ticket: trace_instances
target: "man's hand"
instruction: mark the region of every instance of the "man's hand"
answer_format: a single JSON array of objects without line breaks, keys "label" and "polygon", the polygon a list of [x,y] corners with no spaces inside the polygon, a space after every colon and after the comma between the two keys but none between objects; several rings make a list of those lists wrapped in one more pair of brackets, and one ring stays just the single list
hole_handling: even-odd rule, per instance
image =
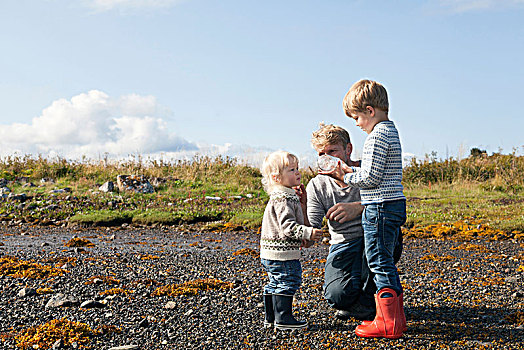
[{"label": "man's hand", "polygon": [[337,203],[327,211],[326,216],[327,219],[335,221],[342,223],[352,220],[361,215],[363,210],[363,206],[358,202],[351,203]]}]

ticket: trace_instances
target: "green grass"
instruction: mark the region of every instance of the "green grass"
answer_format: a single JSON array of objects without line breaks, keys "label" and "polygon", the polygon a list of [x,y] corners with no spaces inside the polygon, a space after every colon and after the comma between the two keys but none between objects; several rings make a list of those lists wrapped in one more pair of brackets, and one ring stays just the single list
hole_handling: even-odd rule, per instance
[{"label": "green grass", "polygon": [[237,225],[241,225],[249,229],[255,229],[261,226],[262,222],[263,213],[265,208],[263,207],[259,207],[257,208],[252,208],[238,213],[233,216],[229,221],[231,223]]},{"label": "green grass", "polygon": [[506,192],[489,190],[481,183],[473,183],[466,182],[453,184],[442,183],[429,186],[417,185],[406,185],[405,194],[408,199],[407,206],[407,226],[411,227],[415,225],[427,225],[442,222],[453,222],[464,219],[474,217],[479,219],[495,228],[509,232],[513,230],[524,231],[524,199],[520,195]]},{"label": "green grass", "polygon": [[69,219],[70,223],[93,226],[117,226],[126,223],[132,223],[144,225],[163,224],[163,225],[192,224],[194,223],[221,220],[223,216],[222,212],[211,209],[195,211],[167,211],[155,209],[119,211],[115,211],[105,209],[101,210],[96,210],[85,213],[80,213],[76,214]]},{"label": "green grass", "polygon": [[[166,162],[137,158],[131,161],[116,163],[107,160],[70,162],[60,158],[52,160],[25,156],[0,158],[0,177],[13,181],[8,185],[14,193],[27,193],[28,199],[21,207],[16,202],[0,201],[0,219],[24,219],[29,222],[36,222],[40,220],[62,220],[69,218],[70,222],[88,225],[119,225],[123,223],[133,223],[145,225],[159,224],[172,225],[220,221],[255,229],[260,227],[265,206],[268,196],[262,189],[260,171],[229,158],[197,157],[189,161]],[[524,157],[514,153],[508,155],[494,154],[490,157],[485,154],[475,155],[460,161],[454,160],[437,161],[433,159],[413,163],[404,169],[404,184],[408,208],[407,226],[449,223],[474,217],[495,228],[510,232],[515,230],[524,231],[523,202],[521,198],[524,190]],[[100,193],[97,188],[106,181],[116,182],[116,175],[142,175],[150,179],[157,177],[166,180],[153,194],[119,193]],[[314,169],[302,169],[303,184],[316,175]],[[26,177],[38,187],[25,187],[15,179]],[[71,193],[51,194],[50,190],[71,187]],[[42,177],[54,178],[55,183],[39,184]],[[206,200],[205,196],[222,197],[221,201]],[[48,209],[52,204],[58,204],[60,209]]]},{"label": "green grass", "polygon": [[133,212],[127,211],[122,212],[109,210],[100,210],[96,211],[92,211],[84,214],[81,213],[73,215],[69,220],[71,223],[87,225],[100,226],[113,226],[120,225],[124,223],[131,223],[133,216]]}]

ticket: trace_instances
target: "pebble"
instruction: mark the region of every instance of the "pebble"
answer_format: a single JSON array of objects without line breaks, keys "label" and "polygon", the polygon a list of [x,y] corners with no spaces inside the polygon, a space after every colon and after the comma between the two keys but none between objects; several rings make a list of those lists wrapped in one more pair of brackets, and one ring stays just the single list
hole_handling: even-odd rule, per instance
[{"label": "pebble", "polygon": [[59,293],[55,295],[46,303],[45,308],[67,307],[72,306],[76,306],[80,304],[79,300],[75,297],[66,295],[62,293]]},{"label": "pebble", "polygon": [[189,309],[188,311],[184,313],[184,316],[188,317],[189,316],[194,313],[193,309]]},{"label": "pebble", "polygon": [[103,303],[99,302],[95,300],[89,300],[82,302],[83,303],[79,306],[82,308],[103,308],[107,306]]},{"label": "pebble", "polygon": [[164,308],[167,309],[173,309],[177,308],[177,303],[173,301],[169,301],[165,304]]},{"label": "pebble", "polygon": [[27,297],[37,295],[37,293],[35,289],[27,287],[23,287],[18,293],[18,296],[21,297]]}]

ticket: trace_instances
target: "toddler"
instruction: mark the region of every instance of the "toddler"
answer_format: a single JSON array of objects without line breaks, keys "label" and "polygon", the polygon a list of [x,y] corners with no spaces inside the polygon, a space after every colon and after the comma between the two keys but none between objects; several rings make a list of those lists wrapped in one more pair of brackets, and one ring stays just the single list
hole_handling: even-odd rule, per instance
[{"label": "toddler", "polygon": [[[284,151],[278,151],[267,156],[262,165],[263,185],[270,198],[264,212],[261,231],[260,246],[260,257],[269,279],[269,283],[265,286],[263,296],[265,312],[265,318],[264,325],[270,327],[274,324],[276,329],[298,329],[307,327],[307,321],[299,321],[294,318],[292,310],[293,296],[300,286],[302,281],[302,269],[299,259],[301,255],[300,249],[304,241],[318,241],[322,235],[322,230],[309,227],[306,211],[306,195],[304,187],[301,183],[301,176],[298,170],[298,160],[296,156]],[[294,188],[301,194],[299,198]]]}]

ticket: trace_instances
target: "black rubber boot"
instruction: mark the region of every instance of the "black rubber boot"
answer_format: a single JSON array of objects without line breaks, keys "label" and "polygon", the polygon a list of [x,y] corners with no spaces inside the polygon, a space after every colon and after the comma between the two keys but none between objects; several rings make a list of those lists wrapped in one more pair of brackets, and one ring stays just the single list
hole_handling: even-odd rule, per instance
[{"label": "black rubber boot", "polygon": [[263,297],[264,306],[265,314],[264,326],[265,328],[272,327],[274,323],[275,317],[273,304],[273,300],[272,299],[273,295],[271,294],[264,294]]},{"label": "black rubber boot", "polygon": [[368,307],[363,305],[357,302],[350,306],[349,310],[337,310],[335,314],[335,318],[342,320],[347,320],[350,318],[354,318],[361,321],[366,320],[373,320],[375,317],[376,311],[374,307]]},{"label": "black rubber boot", "polygon": [[275,318],[275,329],[287,330],[307,328],[307,321],[297,321],[293,316],[292,305],[293,299],[293,295],[288,295],[274,294],[273,297],[274,312]]}]

